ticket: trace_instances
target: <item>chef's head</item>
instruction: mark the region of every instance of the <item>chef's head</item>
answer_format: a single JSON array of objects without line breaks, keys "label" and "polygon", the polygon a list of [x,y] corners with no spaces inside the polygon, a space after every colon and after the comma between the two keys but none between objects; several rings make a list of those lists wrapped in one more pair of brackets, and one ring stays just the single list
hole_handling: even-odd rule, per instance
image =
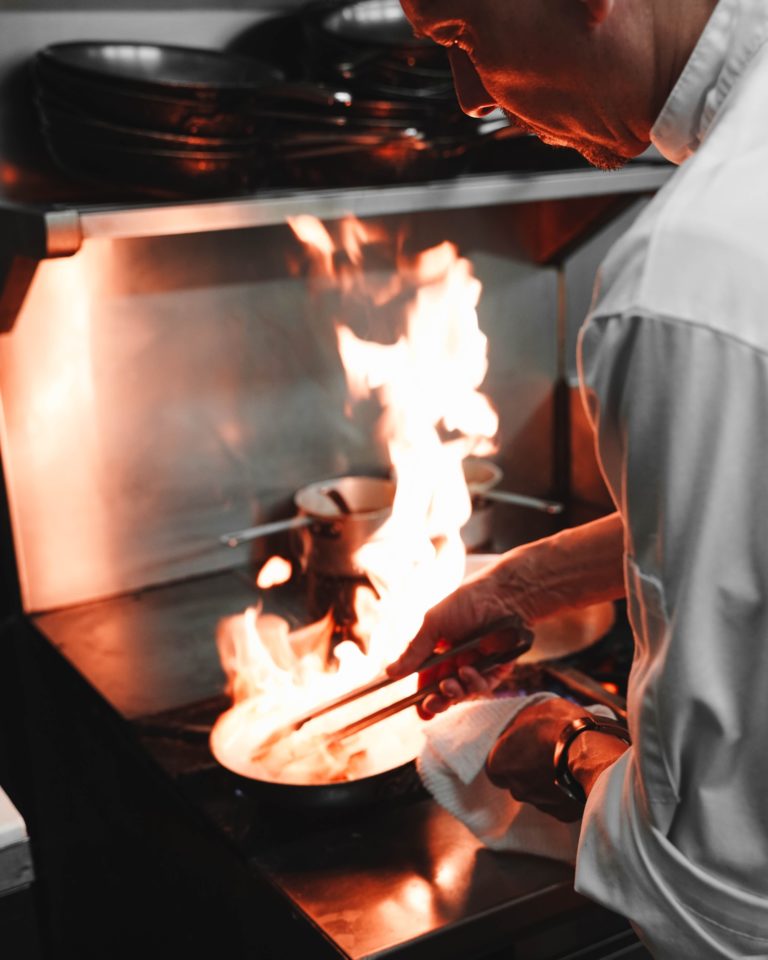
[{"label": "chef's head", "polygon": [[459,103],[466,113],[480,118],[500,106],[511,118],[546,142],[575,148],[597,166],[616,167],[642,152],[650,142],[650,130],[716,4],[716,0],[548,0],[401,0],[403,8],[418,34],[427,36],[448,48]]}]

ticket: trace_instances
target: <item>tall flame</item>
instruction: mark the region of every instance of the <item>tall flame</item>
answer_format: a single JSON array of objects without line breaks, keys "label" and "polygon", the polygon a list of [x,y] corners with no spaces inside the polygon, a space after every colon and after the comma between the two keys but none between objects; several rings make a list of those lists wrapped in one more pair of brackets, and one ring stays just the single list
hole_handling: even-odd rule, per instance
[{"label": "tall flame", "polygon": [[398,486],[391,518],[375,539],[364,546],[357,558],[383,599],[379,626],[400,649],[417,630],[426,610],[456,588],[463,577],[465,550],[459,532],[471,513],[471,502],[462,466],[465,456],[490,452],[499,421],[487,398],[478,392],[487,370],[487,340],[479,328],[476,309],[482,289],[467,260],[459,257],[454,245],[445,242],[418,257],[413,273],[419,287],[407,313],[405,330],[393,345],[383,345],[361,340],[346,325],[337,328],[339,346],[352,398],[362,400],[376,392],[384,408],[380,423]]},{"label": "tall flame", "polygon": [[[379,430],[388,450],[397,488],[390,518],[355,556],[375,589],[359,588],[356,599],[357,629],[368,637],[367,656],[349,641],[334,648],[339,670],[327,673],[326,660],[332,626],[328,619],[296,633],[255,611],[223,622],[218,641],[237,706],[221,719],[213,735],[218,757],[237,770],[259,774],[251,765],[254,748],[277,728],[304,712],[376,676],[401,652],[420,625],[426,611],[458,586],[464,574],[465,554],[460,532],[472,509],[462,466],[465,457],[491,453],[499,419],[486,397],[478,391],[487,371],[487,340],[479,328],[476,309],[482,286],[453,244],[443,243],[410,260],[402,258],[397,271],[384,285],[368,286],[365,273],[366,245],[381,242],[382,234],[351,218],[339,226],[340,249],[324,225],[311,216],[291,218],[290,225],[308,251],[320,276],[378,309],[399,300],[408,301],[403,328],[393,343],[381,344],[360,338],[346,323],[337,324],[337,338],[352,403],[375,397],[381,405]],[[392,762],[391,749],[414,756],[420,745],[419,722],[414,710],[385,722],[329,752],[324,746],[323,729],[336,728],[353,718],[347,707],[280,742],[268,764],[267,778],[302,780],[352,778]],[[415,678],[408,679],[355,708],[358,716],[415,689]]]}]

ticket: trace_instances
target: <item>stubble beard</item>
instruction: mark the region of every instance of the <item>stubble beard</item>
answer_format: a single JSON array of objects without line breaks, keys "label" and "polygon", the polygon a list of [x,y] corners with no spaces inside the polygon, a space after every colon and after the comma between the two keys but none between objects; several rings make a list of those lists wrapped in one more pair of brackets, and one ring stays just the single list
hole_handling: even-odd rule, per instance
[{"label": "stubble beard", "polygon": [[535,136],[544,143],[550,146],[573,149],[580,153],[590,164],[601,170],[612,171],[621,169],[629,162],[628,158],[603,146],[587,141],[575,140],[571,141],[559,140],[550,134],[544,133],[505,109],[503,111],[512,124],[525,133]]}]

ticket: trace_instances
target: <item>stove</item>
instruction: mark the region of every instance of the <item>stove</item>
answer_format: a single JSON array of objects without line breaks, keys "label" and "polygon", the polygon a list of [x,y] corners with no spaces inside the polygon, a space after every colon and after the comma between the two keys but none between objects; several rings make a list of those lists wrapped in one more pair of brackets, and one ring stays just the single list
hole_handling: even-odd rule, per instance
[{"label": "stove", "polygon": [[[520,960],[644,956],[624,920],[585,901],[573,891],[571,869],[556,861],[490,852],[425,793],[416,778],[389,803],[338,813],[288,810],[244,793],[240,783],[212,760],[207,745],[207,730],[226,702],[221,693],[223,680],[213,639],[219,618],[241,611],[256,599],[248,575],[232,571],[37,616],[34,626],[47,645],[52,645],[99,696],[98,711],[109,713],[118,741],[152,770],[151,778],[165,803],[178,804],[181,823],[190,817],[216,863],[205,881],[230,889],[235,876],[240,878],[233,899],[245,916],[258,917],[258,939],[268,957],[415,958],[515,957]],[[207,910],[205,895],[195,902],[195,884],[185,884],[184,900],[187,911]],[[179,844],[159,842],[158,856],[169,859]],[[254,956],[248,934],[242,935],[240,956]],[[248,920],[241,918],[233,927],[241,930]]]}]

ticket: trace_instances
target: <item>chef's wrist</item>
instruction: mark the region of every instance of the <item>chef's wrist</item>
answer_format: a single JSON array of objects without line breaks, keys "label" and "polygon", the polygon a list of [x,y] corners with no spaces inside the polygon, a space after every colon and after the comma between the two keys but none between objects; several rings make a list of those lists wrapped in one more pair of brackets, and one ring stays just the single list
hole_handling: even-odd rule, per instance
[{"label": "chef's wrist", "polygon": [[618,721],[596,716],[586,712],[565,723],[555,744],[553,759],[555,784],[572,799],[583,804],[603,771],[614,763],[625,751],[631,741],[626,726]]},{"label": "chef's wrist", "polygon": [[628,745],[610,733],[593,730],[587,730],[574,740],[568,749],[568,766],[573,776],[581,786],[588,797],[601,774],[618,760],[628,748]]}]

